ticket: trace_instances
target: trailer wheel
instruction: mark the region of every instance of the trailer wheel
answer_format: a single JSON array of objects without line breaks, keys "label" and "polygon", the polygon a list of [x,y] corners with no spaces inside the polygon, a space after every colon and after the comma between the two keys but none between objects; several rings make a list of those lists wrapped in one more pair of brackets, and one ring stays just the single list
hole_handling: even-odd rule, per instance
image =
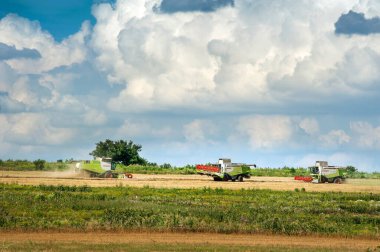
[{"label": "trailer wheel", "polygon": [[243,176],[238,176],[238,180],[239,182],[243,182],[244,178],[243,180]]},{"label": "trailer wheel", "polygon": [[333,182],[333,183],[340,184],[342,183],[342,179],[338,177],[339,178],[335,178]]},{"label": "trailer wheel", "polygon": [[133,178],[133,175],[128,173],[125,174],[127,178]]}]

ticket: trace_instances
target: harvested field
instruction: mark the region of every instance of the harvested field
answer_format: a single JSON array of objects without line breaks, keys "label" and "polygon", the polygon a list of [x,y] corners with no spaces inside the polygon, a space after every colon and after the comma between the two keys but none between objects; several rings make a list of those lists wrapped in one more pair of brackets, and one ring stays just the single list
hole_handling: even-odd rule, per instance
[{"label": "harvested field", "polygon": [[363,192],[380,193],[380,180],[374,179],[349,179],[343,184],[318,184],[308,183],[301,181],[296,181],[292,178],[278,177],[253,177],[242,182],[214,182],[211,177],[196,175],[156,175],[134,174],[132,179],[109,179],[87,178],[83,173],[65,172],[44,172],[36,171],[28,172],[0,171],[0,183],[15,183],[25,185],[37,185],[41,184],[50,185],[78,185],[76,186],[85,185],[95,187],[106,187],[123,186],[142,187],[147,186],[155,188],[204,188],[202,187],[233,189],[260,189],[283,190],[292,190],[304,188],[308,191],[324,192],[328,191],[345,192]]},{"label": "harvested field", "polygon": [[149,244],[156,252],[159,244],[165,244],[167,249],[175,247],[175,251],[182,247],[187,251],[207,245],[209,249],[215,246],[222,246],[229,252],[233,247],[235,251],[245,251],[253,249],[266,252],[266,248],[271,248],[271,251],[282,251],[281,247],[293,250],[301,251],[306,248],[309,251],[321,250],[326,251],[364,251],[366,250],[375,251],[380,244],[379,240],[367,239],[353,239],[334,237],[266,235],[219,234],[211,233],[184,233],[152,232],[52,232],[0,232],[0,243],[11,248],[16,244],[23,243],[35,243],[31,245],[43,243],[55,248],[60,245],[69,243],[71,248],[73,245],[84,244],[92,246],[98,244],[110,244],[107,246],[112,246],[112,244],[120,244],[124,245],[124,250],[131,246],[137,248]]}]

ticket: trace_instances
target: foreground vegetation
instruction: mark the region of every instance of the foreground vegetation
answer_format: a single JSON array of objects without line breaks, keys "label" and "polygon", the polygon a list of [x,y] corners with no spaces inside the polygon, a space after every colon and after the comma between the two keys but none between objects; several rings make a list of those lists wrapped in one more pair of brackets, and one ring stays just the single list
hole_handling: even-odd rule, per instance
[{"label": "foreground vegetation", "polygon": [[141,188],[124,187],[102,188],[59,186],[28,186],[0,184],[0,230],[140,230],[163,231],[183,231],[233,233],[266,233],[295,235],[312,234],[350,236],[380,237],[380,194],[346,193],[313,193],[302,190],[292,191],[246,190],[233,190],[202,188],[204,189],[156,189],[147,187]]}]

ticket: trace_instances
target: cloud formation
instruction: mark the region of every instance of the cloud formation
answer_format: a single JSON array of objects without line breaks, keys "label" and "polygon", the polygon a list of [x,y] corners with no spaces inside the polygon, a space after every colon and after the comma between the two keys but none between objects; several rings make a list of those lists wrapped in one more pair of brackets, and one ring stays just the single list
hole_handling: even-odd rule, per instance
[{"label": "cloud formation", "polygon": [[[267,0],[208,1],[186,1],[130,0],[95,4],[91,10],[96,21],[94,27],[85,21],[78,32],[58,42],[36,22],[11,14],[0,20],[0,48],[6,56],[0,57],[0,92],[1,122],[5,125],[0,131],[3,144],[0,150],[5,155],[11,155],[17,147],[26,146],[35,151],[34,155],[43,154],[44,147],[49,146],[58,153],[59,143],[86,155],[97,141],[107,138],[129,138],[143,145],[148,159],[155,162],[176,160],[182,164],[199,158],[213,160],[223,155],[236,159],[257,156],[263,164],[283,166],[286,159],[294,164],[309,157],[348,157],[359,150],[363,153],[358,158],[370,168],[376,163],[370,153],[378,149],[377,132],[380,91],[379,87],[380,47],[378,34],[369,33],[364,36],[339,36],[334,25],[344,13],[364,13],[365,23],[380,15],[377,1],[338,0],[333,2],[325,0],[303,2]],[[34,122],[34,127],[23,126],[29,121]],[[156,11],[155,6],[160,6],[161,11]]]}]

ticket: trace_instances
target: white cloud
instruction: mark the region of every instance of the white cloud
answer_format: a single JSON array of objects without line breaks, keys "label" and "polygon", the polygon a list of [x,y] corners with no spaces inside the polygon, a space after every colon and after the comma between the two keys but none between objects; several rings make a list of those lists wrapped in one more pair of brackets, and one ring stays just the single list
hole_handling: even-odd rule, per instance
[{"label": "white cloud", "polygon": [[116,134],[121,137],[124,138],[162,138],[160,139],[171,138],[175,133],[171,127],[167,126],[162,127],[158,126],[151,122],[138,120],[126,119],[123,123],[117,130]]},{"label": "white cloud", "polygon": [[322,146],[332,147],[336,147],[350,142],[351,138],[344,130],[331,130],[330,132],[325,135],[320,136],[320,139]]},{"label": "white cloud", "polygon": [[10,89],[12,84],[16,78],[16,75],[9,65],[1,61],[0,62],[0,91],[4,92],[8,92]]},{"label": "white cloud", "polygon": [[83,117],[84,123],[88,125],[93,126],[105,125],[107,122],[107,117],[104,112],[95,110],[93,109],[91,109],[85,113]]},{"label": "white cloud", "polygon": [[187,141],[190,142],[202,142],[204,141],[208,142],[212,142],[212,138],[216,135],[217,131],[217,129],[215,125],[210,121],[206,120],[202,120],[196,119],[189,123],[184,125],[183,130],[184,135]]},{"label": "white cloud", "polygon": [[82,62],[86,57],[87,49],[85,45],[85,38],[89,33],[89,23],[85,22],[79,32],[70,36],[60,43],[56,43],[50,34],[42,30],[38,22],[33,22],[13,14],[9,14],[0,20],[0,39],[2,43],[16,47],[16,49],[21,49],[25,48],[38,50],[42,58],[34,59],[27,58],[11,59],[6,61],[11,67],[21,73],[39,73],[53,69],[60,66],[66,66]]},{"label": "white cloud", "polygon": [[318,121],[314,118],[305,118],[299,123],[299,127],[309,135],[314,135],[318,133],[319,131],[319,125]]},{"label": "white cloud", "polygon": [[376,149],[380,148],[380,126],[376,127],[375,127],[371,124],[367,122],[360,121],[350,122],[350,127],[352,131],[356,134],[356,142],[359,147],[370,149]]},{"label": "white cloud", "polygon": [[1,132],[3,138],[6,142],[15,144],[36,146],[41,145],[61,145],[66,143],[70,141],[75,136],[75,132],[73,129],[53,127],[51,124],[50,119],[46,116],[41,114],[23,113],[22,114],[12,115],[6,117],[8,127]]},{"label": "white cloud", "polygon": [[272,148],[287,143],[287,141],[291,139],[293,129],[292,131],[291,118],[284,116],[266,116],[261,115],[255,116],[242,117],[239,121],[237,126],[237,130],[242,134],[248,137],[250,146],[255,149],[260,148]]},{"label": "white cloud", "polygon": [[[356,97],[363,94],[371,83],[378,78],[378,70],[380,48],[377,36],[370,36],[363,38],[351,38],[334,35],[334,24],[341,14],[351,9],[358,1],[311,1],[300,3],[292,1],[262,1],[237,1],[234,8],[222,8],[215,12],[179,13],[171,15],[157,14],[150,8],[159,1],[118,1],[114,8],[107,4],[102,4],[93,8],[93,12],[97,20],[92,37],[91,44],[96,54],[96,62],[99,68],[106,73],[110,81],[123,85],[124,89],[117,98],[112,100],[109,104],[110,109],[120,111],[146,111],[184,107],[220,110],[245,107],[248,103],[253,106],[281,106],[294,99],[304,101],[311,100],[319,105],[327,101],[335,103],[335,95]],[[358,4],[372,10],[373,1],[367,1]],[[354,56],[356,64],[350,61]]]}]

